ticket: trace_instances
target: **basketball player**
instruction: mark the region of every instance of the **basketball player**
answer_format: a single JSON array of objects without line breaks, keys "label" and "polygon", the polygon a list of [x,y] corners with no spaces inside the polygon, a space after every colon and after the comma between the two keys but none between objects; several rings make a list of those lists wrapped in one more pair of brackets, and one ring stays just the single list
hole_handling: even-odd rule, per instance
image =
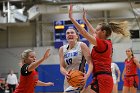
[{"label": "basketball player", "polygon": [[35,93],[34,90],[35,86],[50,86],[55,85],[51,82],[46,83],[38,80],[38,74],[36,70],[37,67],[45,60],[49,57],[50,53],[50,49],[48,49],[42,58],[38,61],[36,61],[36,57],[35,52],[30,49],[28,49],[24,51],[21,55],[22,61],[22,65],[21,69],[20,73],[21,72],[19,85],[18,86],[14,92],[15,93]]},{"label": "basketball player", "polygon": [[[69,71],[72,70],[79,70],[83,72],[85,72],[85,65],[86,61],[87,61],[89,69],[88,67],[88,69],[87,73],[86,73],[84,78],[82,79],[81,80],[81,85],[83,85],[86,81],[87,79],[90,75],[92,71],[93,67],[91,59],[90,51],[88,47],[85,43],[78,41],[79,37],[78,34],[75,29],[70,27],[66,31],[66,37],[68,44],[61,46],[59,50],[60,67],[60,69],[61,73],[65,76],[64,85],[64,93],[80,93],[81,89],[72,87],[69,85],[66,78],[69,78]],[[80,86],[78,87],[82,87],[84,86]]]},{"label": "basketball player", "polygon": [[126,52],[127,58],[125,60],[125,66],[124,70],[122,74],[122,79],[124,82],[123,89],[122,93],[129,93],[127,92],[133,93],[137,93],[138,83],[139,83],[139,79],[137,71],[137,66],[140,70],[140,65],[138,59],[135,57],[134,56],[132,49],[127,49]]},{"label": "basketball player", "polygon": [[111,70],[112,52],[112,45],[111,40],[108,40],[108,37],[111,36],[112,31],[122,35],[127,36],[127,35],[124,31],[126,30],[122,28],[121,29],[122,23],[121,25],[118,23],[113,22],[107,23],[101,23],[97,25],[96,29],[94,29],[86,18],[86,13],[84,10],[83,19],[89,29],[89,32],[88,32],[83,28],[81,26],[73,17],[72,14],[72,5],[70,5],[69,16],[70,19],[82,36],[84,36],[90,43],[94,45],[92,51],[91,56],[92,54],[92,59],[94,67],[93,71],[94,77],[94,78],[91,84],[85,89],[84,93],[111,93],[113,88],[113,82]]},{"label": "basketball player", "polygon": [[[111,64],[111,68],[113,80],[113,84],[114,82],[112,93],[118,93],[118,82],[120,82],[120,70],[117,64],[113,62]],[[116,74],[117,71],[117,76]]]}]

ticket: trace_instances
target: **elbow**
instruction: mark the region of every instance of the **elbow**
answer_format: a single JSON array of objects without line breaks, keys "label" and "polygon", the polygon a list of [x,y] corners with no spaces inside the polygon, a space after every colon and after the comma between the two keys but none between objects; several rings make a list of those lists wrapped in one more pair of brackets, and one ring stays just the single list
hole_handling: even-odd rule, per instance
[{"label": "elbow", "polygon": [[63,67],[60,66],[60,71],[62,75],[63,73]]}]

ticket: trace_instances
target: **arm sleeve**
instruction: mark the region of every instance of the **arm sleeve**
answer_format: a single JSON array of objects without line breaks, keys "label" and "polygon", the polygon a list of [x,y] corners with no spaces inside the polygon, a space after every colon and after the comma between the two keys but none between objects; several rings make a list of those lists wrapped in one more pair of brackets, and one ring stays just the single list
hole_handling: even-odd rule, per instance
[{"label": "arm sleeve", "polygon": [[32,73],[28,71],[28,67],[29,65],[28,64],[24,64],[21,69],[21,74],[24,76],[30,75]]}]

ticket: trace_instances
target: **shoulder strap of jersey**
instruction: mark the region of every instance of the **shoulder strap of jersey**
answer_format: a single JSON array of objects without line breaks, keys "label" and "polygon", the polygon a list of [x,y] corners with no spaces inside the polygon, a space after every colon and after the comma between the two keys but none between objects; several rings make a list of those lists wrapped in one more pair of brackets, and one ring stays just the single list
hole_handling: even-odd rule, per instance
[{"label": "shoulder strap of jersey", "polygon": [[104,51],[98,51],[96,48],[96,46],[94,46],[94,50],[98,53],[102,53],[106,52],[108,48],[108,44],[104,43],[106,44],[106,47]]}]

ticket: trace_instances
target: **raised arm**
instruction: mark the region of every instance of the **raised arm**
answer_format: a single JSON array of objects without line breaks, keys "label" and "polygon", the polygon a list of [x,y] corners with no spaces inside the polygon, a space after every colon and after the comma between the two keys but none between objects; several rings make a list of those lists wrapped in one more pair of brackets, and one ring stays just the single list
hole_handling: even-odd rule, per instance
[{"label": "raised arm", "polygon": [[36,62],[31,63],[28,68],[28,70],[29,72],[34,70],[35,69],[45,60],[50,56],[50,49],[47,49],[47,50],[42,58]]},{"label": "raised arm", "polygon": [[91,35],[82,27],[81,26],[73,17],[72,14],[73,10],[72,9],[72,5],[70,5],[69,13],[69,17],[71,21],[80,33],[83,37],[84,37],[91,43],[95,45],[96,45],[96,38],[92,35]]},{"label": "raised arm", "polygon": [[91,24],[89,22],[86,17],[87,11],[86,13],[85,9],[83,9],[83,19],[86,24],[86,25],[89,29],[89,33],[92,35],[95,35],[95,30]]}]

